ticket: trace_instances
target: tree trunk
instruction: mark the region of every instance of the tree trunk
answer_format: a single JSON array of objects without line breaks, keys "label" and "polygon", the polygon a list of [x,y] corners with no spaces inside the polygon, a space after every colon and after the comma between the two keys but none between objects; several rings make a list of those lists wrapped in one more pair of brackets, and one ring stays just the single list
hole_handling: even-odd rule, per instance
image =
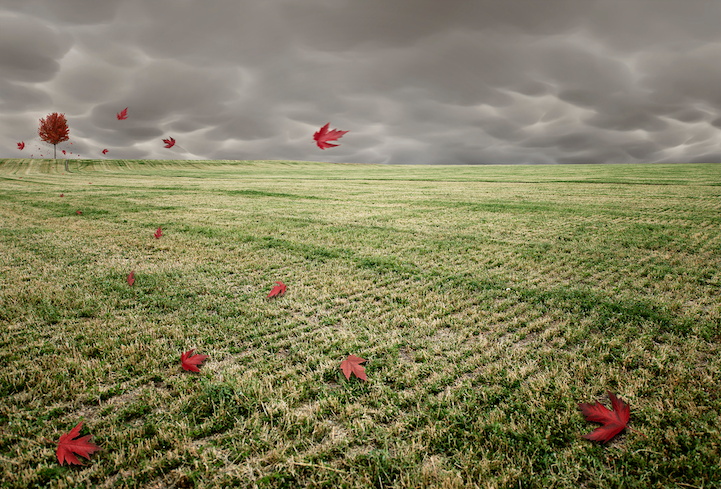
[{"label": "tree trunk", "polygon": [[54,159],[56,159],[56,144],[54,144]]}]

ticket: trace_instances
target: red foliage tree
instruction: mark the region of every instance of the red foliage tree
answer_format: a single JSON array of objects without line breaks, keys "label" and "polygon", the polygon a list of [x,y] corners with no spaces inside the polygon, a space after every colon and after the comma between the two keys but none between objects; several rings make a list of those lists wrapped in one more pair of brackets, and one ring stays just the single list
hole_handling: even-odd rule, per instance
[{"label": "red foliage tree", "polygon": [[[41,140],[54,145],[54,157],[56,160],[56,145],[61,142],[69,140],[69,130],[64,114],[53,113],[48,115],[45,119],[40,119],[40,125],[38,132]],[[65,162],[65,168],[66,172],[69,172],[67,160]]]}]

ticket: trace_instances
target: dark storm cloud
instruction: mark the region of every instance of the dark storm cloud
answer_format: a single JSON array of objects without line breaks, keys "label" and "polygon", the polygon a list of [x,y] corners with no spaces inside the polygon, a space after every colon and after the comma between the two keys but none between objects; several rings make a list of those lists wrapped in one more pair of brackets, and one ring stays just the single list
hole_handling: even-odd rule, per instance
[{"label": "dark storm cloud", "polygon": [[[721,3],[689,0],[560,1],[430,0],[270,0],[260,1],[182,0],[0,0],[0,157],[30,156],[16,149],[17,141],[43,146],[37,135],[38,119],[56,111],[67,115],[74,153],[97,158],[108,147],[108,158],[209,159],[283,159],[346,162],[410,164],[608,163],[719,161],[721,121]],[[329,121],[331,128],[350,131],[336,142],[341,146],[322,151],[313,143],[312,134]],[[177,145],[165,150],[162,138],[175,137]],[[127,106],[129,118],[120,122],[115,115]]]}]

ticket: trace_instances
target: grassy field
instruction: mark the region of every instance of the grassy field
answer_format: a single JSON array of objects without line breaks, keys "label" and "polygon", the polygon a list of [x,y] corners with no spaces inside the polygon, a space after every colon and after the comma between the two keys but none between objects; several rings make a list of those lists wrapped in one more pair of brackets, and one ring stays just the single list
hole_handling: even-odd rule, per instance
[{"label": "grassy field", "polygon": [[[719,419],[721,414],[721,165],[391,166],[272,161],[71,161],[69,174],[54,160],[0,160],[0,483],[5,487],[170,487],[481,488],[721,488]],[[600,425],[585,420],[577,404],[608,401],[609,390],[630,404],[630,427],[605,445],[580,438]],[[101,448],[80,466],[59,466],[53,442],[80,422]],[[347,380],[338,366],[350,353],[364,358],[368,381]],[[180,354],[192,348],[209,356],[198,374],[181,369]],[[276,280],[289,286],[278,300],[265,299]],[[125,277],[133,269],[137,282],[130,288]],[[152,235],[162,225],[162,239]]]}]

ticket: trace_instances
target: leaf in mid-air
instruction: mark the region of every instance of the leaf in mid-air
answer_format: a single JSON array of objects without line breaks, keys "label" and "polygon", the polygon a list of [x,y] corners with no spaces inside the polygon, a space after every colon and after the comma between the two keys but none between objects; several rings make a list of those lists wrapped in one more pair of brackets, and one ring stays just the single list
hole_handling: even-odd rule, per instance
[{"label": "leaf in mid-air", "polygon": [[170,137],[169,139],[163,139],[163,141],[166,145],[165,148],[170,148],[175,145],[175,141],[174,138]]},{"label": "leaf in mid-air", "polygon": [[128,274],[127,279],[127,281],[130,286],[131,286],[134,284],[135,280],[134,275],[134,271],[132,271]]},{"label": "leaf in mid-air", "polygon": [[154,232],[154,236],[157,240],[158,239],[162,236],[162,231],[160,225],[159,227],[155,233]]},{"label": "leaf in mid-air", "polygon": [[194,348],[181,355],[182,368],[186,370],[195,372],[199,372],[198,365],[204,361],[209,356],[205,355],[199,355],[201,354],[192,355]]},{"label": "leaf in mid-air", "polygon": [[22,140],[21,142],[17,143],[18,149],[23,150],[25,146],[25,144]]},{"label": "leaf in mid-air", "polygon": [[630,410],[628,405],[609,391],[608,394],[614,411],[611,411],[596,400],[596,404],[579,403],[579,407],[587,421],[602,423],[604,425],[598,428],[582,437],[586,439],[605,443],[625,429],[630,417]]},{"label": "leaf in mid-air", "polygon": [[367,361],[361,358],[354,355],[349,355],[348,358],[341,363],[340,367],[349,381],[351,373],[355,374],[357,378],[367,382],[367,378],[364,367],[359,364]]},{"label": "leaf in mid-air", "polygon": [[102,152],[103,154],[107,154],[108,150],[106,149],[105,148]]},{"label": "leaf in mid-air", "polygon": [[279,280],[276,284],[276,286],[274,286],[267,297],[267,298],[271,298],[281,296],[286,292],[287,286],[281,282]]},{"label": "leaf in mid-air", "polygon": [[66,152],[65,149],[64,151],[63,149],[62,152],[65,156]]},{"label": "leaf in mid-air", "polygon": [[123,120],[127,119],[127,112],[128,108],[126,107],[124,110],[117,114],[117,119],[119,120]]},{"label": "leaf in mid-air", "polygon": [[62,466],[66,460],[69,464],[83,465],[74,454],[76,454],[88,459],[93,452],[100,450],[100,447],[88,441],[93,435],[88,435],[75,439],[79,434],[83,423],[81,422],[68,433],[62,435],[59,440],[56,454],[59,462]]},{"label": "leaf in mid-air", "polygon": [[336,129],[328,131],[329,123],[328,123],[315,133],[313,137],[317,144],[319,148],[323,150],[327,148],[339,146],[338,145],[332,144],[327,143],[327,141],[335,141],[341,137],[349,131],[340,131]]}]

